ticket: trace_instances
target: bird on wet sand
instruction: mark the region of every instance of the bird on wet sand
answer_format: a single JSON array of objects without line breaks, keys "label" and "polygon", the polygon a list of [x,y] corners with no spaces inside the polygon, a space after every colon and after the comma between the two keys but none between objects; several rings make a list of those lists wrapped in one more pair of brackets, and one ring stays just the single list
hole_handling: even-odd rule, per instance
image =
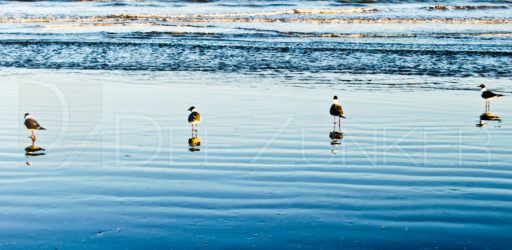
[{"label": "bird on wet sand", "polygon": [[24,122],[25,127],[29,130],[31,130],[32,134],[30,138],[31,138],[33,143],[35,142],[36,138],[34,134],[34,130],[47,130],[39,124],[35,119],[33,119],[29,113],[26,113],[24,116],[25,121]]},{"label": "bird on wet sand", "polygon": [[500,97],[504,96],[503,95],[494,93],[488,90],[484,84],[482,84],[476,87],[482,88],[481,89],[481,96],[486,102],[486,113],[489,109],[490,105],[490,100]]},{"label": "bird on wet sand", "polygon": [[333,105],[332,103],[330,110],[330,114],[333,116],[334,122],[335,125],[336,123],[335,119],[337,115],[339,119],[338,121],[338,124],[340,124],[341,120],[341,118],[346,118],[346,117],[342,115],[344,114],[341,105],[339,105],[338,101],[338,97],[336,96],[334,96],[333,101]]},{"label": "bird on wet sand", "polygon": [[195,130],[197,134],[197,124],[201,121],[201,117],[199,113],[195,107],[193,106],[191,106],[188,110],[191,112],[189,116],[188,117],[188,122],[191,124],[192,128],[192,133],[194,130],[194,124],[195,126]]}]

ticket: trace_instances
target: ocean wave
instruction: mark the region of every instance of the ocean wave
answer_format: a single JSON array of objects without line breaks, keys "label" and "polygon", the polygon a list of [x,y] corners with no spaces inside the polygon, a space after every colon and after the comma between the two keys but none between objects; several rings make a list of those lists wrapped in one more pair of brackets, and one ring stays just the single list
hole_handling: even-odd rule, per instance
[{"label": "ocean wave", "polygon": [[[42,25],[43,28],[64,28],[83,27],[88,27],[109,26],[169,26],[169,25],[153,23],[147,23],[141,22],[143,23],[88,23],[68,24],[64,24],[46,25]],[[176,26],[178,25],[174,25],[172,26]]]},{"label": "ocean wave", "polygon": [[[383,3],[392,3],[396,4],[411,3],[427,3],[431,2],[440,3],[445,3],[456,2],[458,1],[444,0],[434,0],[430,1],[426,0],[378,0],[338,0],[339,2],[348,4],[353,3],[358,4],[362,4]],[[484,1],[480,1],[482,2],[498,4],[508,3],[512,3],[512,1],[510,0],[488,0]],[[478,1],[473,1],[476,2],[480,2]]]},{"label": "ocean wave", "polygon": [[275,38],[286,37],[309,38],[355,38],[353,39],[362,38],[407,38],[411,37],[415,38],[422,37],[438,37],[447,38],[454,37],[452,38],[466,37],[477,37],[481,36],[490,37],[496,36],[497,37],[505,37],[512,36],[512,32],[495,32],[469,33],[465,32],[457,33],[419,33],[415,34],[411,33],[397,34],[371,33],[348,33],[344,34],[340,33],[322,33],[300,32],[282,32],[274,30],[257,30],[257,32],[251,33],[231,33],[209,32],[181,31],[156,31],[144,32],[122,33],[109,33],[110,35],[114,35],[118,38],[129,37],[133,37],[134,33],[144,37],[153,36],[160,36],[164,35],[175,36],[207,36],[228,37],[251,38]]},{"label": "ocean wave", "polygon": [[[512,24],[512,18],[508,17],[494,17],[490,16],[472,17],[445,17],[428,15],[396,16],[371,15],[378,12],[389,13],[389,9],[367,8],[297,8],[272,11],[264,11],[233,13],[172,14],[141,14],[133,13],[113,14],[97,16],[45,16],[23,17],[14,17],[10,16],[0,17],[0,23],[90,23],[135,22],[157,22],[208,23],[230,23],[234,22],[247,23],[301,23],[324,24],[395,24],[399,23],[414,24],[430,23],[453,24]],[[424,7],[430,9],[470,9],[509,8],[503,5],[495,6],[488,5],[476,6],[458,6],[436,5],[436,6]]]},{"label": "ocean wave", "polygon": [[[313,38],[368,39],[381,39],[410,38],[443,39],[473,39],[476,37],[482,37],[486,39],[494,37],[512,37],[512,32],[483,32],[479,33],[475,32],[443,33],[330,33],[322,32],[318,33],[314,32],[286,32],[275,30],[268,30],[246,29],[250,32],[226,32],[204,31],[189,31],[185,30],[171,31],[142,31],[120,32],[109,31],[105,32],[93,32],[89,34],[95,37],[102,35],[109,38],[123,39],[142,38],[142,39],[153,38],[169,38],[192,37],[205,38],[214,37],[217,39],[260,39],[301,38]],[[72,28],[76,27],[117,26],[136,26],[144,26],[189,27],[196,27],[198,26],[163,24],[141,23],[129,24],[131,23],[108,23],[103,24],[82,24],[44,25],[45,28]],[[0,35],[27,37],[41,39],[45,39],[59,37],[66,38],[58,33],[46,33],[43,35],[35,35],[31,33],[0,33]]]},{"label": "ocean wave", "polygon": [[179,19],[186,20],[192,18],[204,19],[209,18],[249,17],[266,16],[315,14],[337,14],[360,13],[365,13],[378,11],[376,9],[360,8],[351,8],[347,9],[294,9],[277,11],[246,13],[220,13],[198,14],[159,15],[127,14],[108,15],[104,16],[80,17],[54,17],[50,16],[44,17],[24,18],[12,17],[6,17],[0,18],[0,22],[9,23],[28,23],[51,22],[88,22],[111,21],[122,21],[145,20],[157,20],[162,21]]},{"label": "ocean wave", "polygon": [[359,34],[361,33],[355,34],[348,34],[326,33],[299,33],[283,32],[282,35],[289,37],[317,37],[340,38],[390,38],[413,37],[442,37],[446,38],[450,37],[473,36],[512,36],[512,32],[492,33],[486,32],[488,33],[430,33],[408,34]]},{"label": "ocean wave", "polygon": [[496,9],[508,9],[509,7],[510,6],[502,5],[468,5],[458,6],[438,5],[434,5],[436,6],[433,6],[425,7],[430,10],[477,10]]},{"label": "ocean wave", "polygon": [[82,23],[121,22],[169,22],[192,23],[230,23],[234,22],[247,23],[300,23],[323,24],[424,24],[428,23],[451,24],[512,24],[512,19],[496,18],[401,18],[280,18],[276,17],[270,18],[241,17],[239,16],[230,18],[226,17],[216,17],[212,14],[207,16],[186,17],[182,17],[159,15],[136,15],[124,14],[122,15],[113,15],[93,17],[79,17],[57,18],[53,17],[37,18],[0,18],[0,23],[69,23],[78,22]]},{"label": "ocean wave", "polygon": [[219,3],[218,6],[231,7],[248,7],[252,8],[271,7],[292,7],[297,5],[293,3],[261,3],[261,4],[257,2],[247,3],[249,2],[239,2],[235,3]]},{"label": "ocean wave", "polygon": [[100,41],[85,41],[6,40],[0,41],[0,67],[54,69],[91,69],[137,71],[143,70],[156,71],[191,71],[253,73],[275,72],[281,74],[289,72],[368,74],[413,75],[447,76],[464,77],[474,76],[491,77],[512,77],[512,69],[507,66],[512,57],[512,48],[490,49],[484,46],[460,46],[460,48],[429,45],[421,46],[416,45],[374,44],[316,42],[310,43],[299,43],[225,41],[202,39],[177,38],[160,40],[114,39],[110,42]]},{"label": "ocean wave", "polygon": [[[235,22],[246,23],[301,23],[324,24],[385,24],[408,23],[414,24],[429,23],[460,24],[512,24],[512,15],[506,15],[512,10],[512,5],[505,4],[501,1],[487,1],[481,4],[456,5],[454,1],[452,6],[450,1],[435,1],[436,5],[432,5],[427,1],[383,1],[398,4],[382,5],[338,5],[330,4],[318,5],[318,8],[310,8],[314,5],[302,5],[297,2],[283,3],[256,1],[243,2],[223,1],[217,1],[210,13],[208,8],[193,8],[193,10],[176,8],[172,12],[147,10],[143,8],[154,8],[163,9],[169,1],[157,1],[146,3],[142,6],[136,1],[106,1],[102,6],[116,7],[116,11],[106,10],[96,11],[97,14],[90,16],[84,16],[79,12],[60,11],[53,14],[38,11],[31,13],[4,12],[4,16],[0,16],[0,23],[56,23],[127,22],[204,22],[231,23]],[[455,12],[432,15],[432,10],[489,10],[489,14],[481,12],[473,12],[473,14],[454,14],[459,12]],[[124,14],[116,5],[129,5]],[[420,5],[401,5],[408,2],[420,2],[425,3]],[[361,3],[369,1],[346,1],[345,2]],[[103,8],[95,5],[93,10],[99,10]],[[187,7],[186,1],[178,1]],[[176,1],[171,1],[174,8]],[[493,9],[510,9],[496,11]]]},{"label": "ocean wave", "polygon": [[124,21],[147,20],[164,21],[168,20],[173,21],[179,21],[207,19],[210,18],[232,18],[268,16],[291,15],[327,14],[331,15],[336,14],[363,13],[374,12],[378,9],[358,8],[350,8],[346,9],[293,9],[277,11],[246,13],[217,13],[195,14],[162,15],[129,14],[116,14],[103,16],[81,17],[54,17],[50,16],[44,17],[24,18],[12,17],[6,17],[0,18],[0,22],[7,23],[28,23],[51,22],[89,22],[112,21]]}]

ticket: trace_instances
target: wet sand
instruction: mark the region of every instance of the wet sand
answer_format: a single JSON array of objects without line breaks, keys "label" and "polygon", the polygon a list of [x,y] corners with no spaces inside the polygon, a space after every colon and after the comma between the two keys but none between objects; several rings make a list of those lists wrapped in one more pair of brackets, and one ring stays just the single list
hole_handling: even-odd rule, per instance
[{"label": "wet sand", "polygon": [[[475,126],[484,110],[484,103],[477,89],[465,79],[459,90],[408,88],[381,85],[369,89],[354,82],[312,85],[276,84],[269,78],[248,75],[204,73],[37,70],[4,68],[0,71],[2,92],[0,100],[2,126],[0,198],[0,248],[23,248],[31,246],[58,248],[125,248],[154,247],[193,248],[197,247],[228,248],[342,248],[437,247],[510,248],[512,181],[510,140],[512,135],[509,119],[512,115],[512,99],[505,97],[491,102],[491,113],[501,117],[501,122],[489,121],[482,127]],[[29,133],[22,126],[24,112],[30,112],[48,131],[36,131],[36,145],[47,149],[43,156],[26,156],[24,148],[30,144]],[[335,147],[329,135],[333,130],[332,118],[328,112],[333,95],[338,95],[347,117],[342,124],[343,137]],[[198,133],[201,144],[194,153],[189,150],[190,126],[186,121],[189,106],[196,106],[203,117]]]}]

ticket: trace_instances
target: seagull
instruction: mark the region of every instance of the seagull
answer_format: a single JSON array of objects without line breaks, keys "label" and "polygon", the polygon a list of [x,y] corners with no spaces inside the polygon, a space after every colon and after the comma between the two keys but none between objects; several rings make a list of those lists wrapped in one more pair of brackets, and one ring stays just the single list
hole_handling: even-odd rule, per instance
[{"label": "seagull", "polygon": [[194,124],[196,125],[196,129],[195,130],[197,134],[197,124],[201,121],[201,117],[197,110],[194,106],[192,106],[187,110],[191,111],[190,115],[188,117],[188,121],[192,126],[192,132],[194,129]]},{"label": "seagull", "polygon": [[32,134],[30,138],[31,138],[33,143],[34,143],[36,138],[34,134],[34,130],[47,130],[43,127],[41,127],[39,123],[34,119],[33,119],[29,113],[26,113],[24,116],[25,119],[24,124],[28,130],[31,130]]},{"label": "seagull", "polygon": [[481,96],[486,102],[486,112],[489,108],[490,100],[493,99],[504,96],[500,94],[496,94],[492,92],[487,90],[485,85],[483,84],[482,84],[478,86],[477,87],[481,88],[481,92],[482,92]]},{"label": "seagull", "polygon": [[330,109],[330,113],[333,117],[334,121],[334,125],[335,123],[336,125],[335,118],[337,115],[339,118],[339,125],[340,123],[341,118],[347,118],[343,116],[343,110],[341,106],[341,105],[338,104],[338,97],[336,96],[334,96],[333,101],[333,103]]}]

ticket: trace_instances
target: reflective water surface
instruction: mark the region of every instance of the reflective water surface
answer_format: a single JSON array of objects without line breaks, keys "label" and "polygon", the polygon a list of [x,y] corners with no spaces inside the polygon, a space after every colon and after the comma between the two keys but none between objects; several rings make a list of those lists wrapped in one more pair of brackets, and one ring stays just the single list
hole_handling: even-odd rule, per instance
[{"label": "reflective water surface", "polygon": [[[474,127],[475,112],[484,104],[476,90],[437,91],[363,90],[341,84],[311,88],[289,85],[282,86],[256,78],[239,76],[180,73],[146,74],[142,73],[29,70],[2,70],[2,118],[4,122],[0,158],[2,172],[0,206],[2,247],[13,248],[36,245],[61,248],[88,247],[210,247],[263,248],[278,246],[287,248],[382,247],[507,247],[510,243],[511,197],[512,175],[509,143],[512,133],[507,117],[512,115],[511,100],[503,98],[492,107],[502,120],[499,126]],[[24,110],[30,110],[47,129],[37,137],[37,145],[46,148],[46,155],[26,158],[24,148],[30,141],[22,124]],[[192,148],[187,109],[192,103],[200,109],[203,118],[199,130],[201,145]],[[341,130],[333,125],[329,110],[333,95],[339,95],[347,118],[343,120]],[[223,84],[215,84],[217,76],[223,79]]]}]

